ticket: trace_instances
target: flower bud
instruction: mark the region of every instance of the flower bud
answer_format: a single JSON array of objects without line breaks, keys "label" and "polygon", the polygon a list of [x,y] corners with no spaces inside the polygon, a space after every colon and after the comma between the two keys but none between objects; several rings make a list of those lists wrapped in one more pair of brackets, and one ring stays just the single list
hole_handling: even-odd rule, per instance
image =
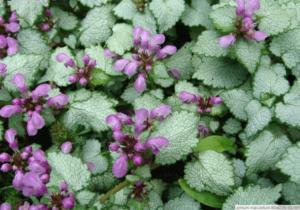
[{"label": "flower bud", "polygon": [[72,148],[72,143],[69,141],[65,142],[60,146],[62,147],[60,147],[62,152],[65,154],[67,154],[71,152]]}]

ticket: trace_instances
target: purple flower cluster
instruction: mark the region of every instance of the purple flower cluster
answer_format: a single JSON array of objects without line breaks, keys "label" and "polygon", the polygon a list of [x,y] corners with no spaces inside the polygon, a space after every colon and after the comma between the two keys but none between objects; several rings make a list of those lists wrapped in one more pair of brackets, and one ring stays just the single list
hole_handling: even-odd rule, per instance
[{"label": "purple flower cluster", "polygon": [[72,58],[68,55],[64,53],[59,53],[58,55],[57,53],[56,60],[59,62],[63,62],[66,67],[70,67],[74,69],[75,71],[75,73],[70,76],[69,79],[69,80],[72,84],[75,83],[79,82],[80,85],[83,86],[87,85],[88,81],[91,79],[92,75],[92,71],[96,66],[96,60],[91,59],[89,55],[87,54],[84,55],[82,59],[84,66],[82,67],[77,66]]},{"label": "purple flower cluster", "polygon": [[[39,204],[31,204],[27,202],[23,203],[22,205],[18,206],[18,210],[59,210],[63,209],[64,210],[73,209],[75,205],[75,198],[73,193],[68,191],[68,186],[66,182],[62,182],[60,185],[60,192],[56,193],[51,193],[49,201],[51,206],[51,208],[46,204],[41,203]],[[11,204],[7,203],[2,203],[0,206],[0,210],[11,210],[13,209]]]},{"label": "purple flower cluster", "polygon": [[219,38],[219,43],[221,47],[226,48],[235,43],[236,39],[241,36],[245,37],[246,39],[250,39],[258,41],[263,41],[269,36],[264,32],[255,30],[256,26],[254,22],[253,18],[255,11],[257,11],[260,7],[260,1],[258,0],[236,0],[237,5],[236,9],[237,21],[237,27],[236,32],[231,33],[227,35],[223,36]]},{"label": "purple flower cluster", "polygon": [[[18,210],[49,210],[47,206],[44,204],[31,204],[27,202],[24,202],[20,207],[19,205]],[[7,203],[2,203],[0,206],[0,210],[11,210],[13,209],[11,204]]]},{"label": "purple flower cluster", "polygon": [[201,124],[199,124],[198,127],[198,131],[201,136],[205,136],[204,137],[209,135],[210,133],[209,127],[208,129],[205,125]]},{"label": "purple flower cluster", "polygon": [[68,191],[68,185],[66,182],[62,182],[60,185],[60,192],[56,193],[52,193],[50,196],[50,201],[52,209],[52,210],[69,209],[73,209],[75,205],[75,198],[73,193]]},{"label": "purple flower cluster", "polygon": [[13,55],[17,53],[18,49],[18,43],[16,39],[15,40],[15,35],[20,29],[20,27],[18,19],[16,12],[12,12],[9,18],[8,22],[7,23],[1,15],[0,18],[0,58],[2,58],[6,56],[7,55]]},{"label": "purple flower cluster", "polygon": [[222,103],[222,101],[221,97],[217,96],[211,96],[206,99],[199,95],[196,95],[185,91],[181,91],[179,95],[179,99],[184,103],[189,104],[197,104],[198,108],[198,110],[197,111],[202,114],[203,113],[207,113],[211,112],[211,107],[215,105],[218,105]]},{"label": "purple flower cluster", "polygon": [[[167,105],[162,105],[149,111],[143,108],[135,111],[135,115],[134,119],[125,114],[121,113],[110,115],[106,118],[107,125],[110,125],[113,131],[113,137],[115,141],[109,145],[110,150],[116,152],[120,154],[113,166],[113,173],[116,177],[120,178],[125,176],[128,170],[128,162],[132,163],[134,166],[138,166],[150,163],[152,159],[152,155],[157,155],[160,149],[168,145],[168,140],[165,138],[160,136],[154,137],[148,137],[144,139],[141,134],[145,131],[150,131],[155,120],[163,121],[171,112],[171,107]],[[134,130],[133,134],[129,133],[124,133],[124,130],[128,131],[129,128],[121,130],[125,126],[130,126]]]},{"label": "purple flower cluster", "polygon": [[29,136],[33,136],[37,134],[38,130],[45,126],[45,121],[41,114],[44,108],[51,107],[56,109],[60,109],[64,107],[68,103],[68,99],[67,95],[63,94],[58,95],[53,97],[49,97],[49,92],[52,90],[51,85],[47,84],[42,84],[36,87],[33,91],[29,91],[25,83],[25,79],[24,75],[20,74],[14,74],[12,81],[13,83],[21,94],[21,98],[16,98],[12,100],[12,104],[4,106],[0,110],[0,116],[4,118],[8,118],[18,113],[27,113],[27,132]]},{"label": "purple flower cluster", "polygon": [[[157,34],[153,35],[148,31],[140,27],[135,27],[133,31],[133,37],[134,49],[132,53],[131,59],[123,58],[108,49],[104,50],[104,55],[109,58],[115,60],[114,69],[119,72],[122,72],[128,76],[132,76],[138,73],[134,83],[135,90],[141,93],[146,89],[147,84],[146,79],[150,72],[155,61],[163,59],[170,55],[175,54],[177,50],[175,46],[171,45],[161,46],[165,41],[165,36],[162,34]],[[178,74],[178,70],[176,73]]]},{"label": "purple flower cluster", "polygon": [[44,15],[43,20],[39,25],[39,29],[44,32],[48,32],[49,31],[53,28],[54,24],[52,13],[50,9],[48,8],[47,7],[44,11]]},{"label": "purple flower cluster", "polygon": [[51,170],[45,155],[43,151],[40,149],[33,150],[32,146],[27,146],[21,151],[18,150],[18,146],[16,138],[16,129],[8,129],[5,134],[5,138],[9,145],[14,151],[13,155],[4,152],[0,154],[1,171],[4,172],[14,171],[15,175],[13,181],[13,185],[15,189],[22,192],[24,196],[28,197],[33,196],[41,196],[47,193],[47,189],[46,184],[49,182]]}]

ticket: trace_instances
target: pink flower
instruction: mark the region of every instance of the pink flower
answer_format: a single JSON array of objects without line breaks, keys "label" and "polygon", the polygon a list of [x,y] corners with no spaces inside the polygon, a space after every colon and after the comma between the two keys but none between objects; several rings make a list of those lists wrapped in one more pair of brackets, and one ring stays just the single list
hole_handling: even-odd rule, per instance
[{"label": "pink flower", "polygon": [[113,170],[113,173],[115,177],[120,178],[124,177],[126,175],[128,168],[127,159],[128,159],[126,155],[120,155],[116,161],[114,162],[112,170]]},{"label": "pink flower", "polygon": [[158,152],[159,152],[161,148],[168,146],[169,143],[167,139],[163,137],[152,137],[148,139],[145,144],[147,148],[151,149],[151,150],[154,155],[158,154]]},{"label": "pink flower", "polygon": [[161,120],[165,119],[172,111],[171,107],[168,105],[163,104],[151,110],[150,115],[151,118],[153,119],[157,119],[157,118]]},{"label": "pink flower", "polygon": [[32,98],[36,100],[37,100],[41,97],[47,97],[49,93],[52,88],[51,89],[51,85],[47,84],[42,84],[38,86],[32,91]]},{"label": "pink flower", "polygon": [[180,100],[185,103],[195,103],[198,99],[199,98],[195,95],[191,93],[185,91],[181,91],[183,92],[180,92],[179,97]]},{"label": "pink flower", "polygon": [[[122,58],[121,56],[114,53],[107,49],[104,51],[104,55],[109,58],[113,59],[115,61],[114,65],[114,69],[118,72],[122,72],[128,76],[132,77],[137,74],[135,79],[134,86],[137,92],[141,93],[145,91],[147,86],[147,78],[146,73],[150,72],[155,61],[164,59],[165,58],[176,53],[177,49],[175,46],[171,45],[161,46],[165,41],[165,36],[162,34],[155,34],[153,35],[148,31],[140,27],[135,27],[133,31],[133,37],[134,49],[131,55],[130,59],[126,58]],[[179,78],[178,72],[173,71],[175,78]]]},{"label": "pink flower", "polygon": [[60,53],[56,55],[56,60],[59,62],[63,62],[67,68],[68,66],[71,67],[75,67],[75,65],[74,61],[71,57],[64,53]]},{"label": "pink flower", "polygon": [[146,77],[144,73],[140,73],[135,81],[134,86],[137,91],[137,92],[141,93],[144,92],[145,88],[146,90]]},{"label": "pink flower", "polygon": [[4,118],[8,118],[16,114],[17,113],[18,113],[22,112],[22,108],[18,105],[7,105],[3,107],[0,110],[0,116]]},{"label": "pink flower", "polygon": [[14,150],[17,150],[18,148],[18,143],[16,138],[17,132],[14,128],[9,128],[11,129],[6,130],[4,138],[5,138],[5,139],[8,143],[10,148]]},{"label": "pink flower", "polygon": [[11,56],[12,55],[16,54],[18,50],[18,43],[16,39],[9,37],[7,37],[7,44],[8,48],[7,50],[7,54]]},{"label": "pink flower", "polygon": [[45,126],[45,121],[41,115],[37,112],[32,112],[31,116],[29,116],[29,119],[27,123],[27,132],[29,136],[33,136],[37,134],[37,131]]},{"label": "pink flower", "polygon": [[22,184],[22,189],[21,189],[24,196],[30,197],[31,196],[41,196],[47,193],[48,192],[47,189],[46,185],[45,185],[37,174],[31,172],[27,172],[29,173],[24,174],[21,179]]},{"label": "pink flower", "polygon": [[63,94],[60,94],[56,96],[50,98],[47,102],[49,106],[53,106],[57,108],[57,109],[61,109],[69,103],[69,99],[67,95]]},{"label": "pink flower", "polygon": [[25,76],[22,74],[18,73],[14,75],[12,79],[12,82],[21,93],[25,93],[27,91],[27,87],[25,81]]},{"label": "pink flower", "polygon": [[12,206],[8,203],[2,203],[0,206],[0,210],[11,210],[12,208]]},{"label": "pink flower", "polygon": [[106,118],[106,122],[109,126],[110,125],[113,130],[113,131],[117,131],[121,130],[122,125],[120,119],[115,115],[110,115]]},{"label": "pink flower", "polygon": [[61,148],[61,151],[65,154],[67,154],[71,152],[72,148],[72,142],[68,141],[67,141],[63,143],[60,148]]},{"label": "pink flower", "polygon": [[235,35],[231,33],[231,34],[223,36],[219,38],[219,43],[222,48],[227,48],[233,44],[235,43],[236,39]]}]

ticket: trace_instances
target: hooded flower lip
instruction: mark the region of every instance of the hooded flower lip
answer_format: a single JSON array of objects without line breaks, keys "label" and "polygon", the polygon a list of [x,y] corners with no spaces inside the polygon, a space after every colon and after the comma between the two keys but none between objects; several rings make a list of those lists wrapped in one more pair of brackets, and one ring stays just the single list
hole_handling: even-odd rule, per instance
[{"label": "hooded flower lip", "polygon": [[260,7],[260,1],[258,0],[236,0],[236,4],[237,4],[236,8],[237,24],[236,31],[231,33],[227,35],[225,35],[219,38],[219,45],[223,48],[227,48],[234,44],[239,37],[242,36],[247,39],[252,40],[260,41],[264,41],[268,36],[265,32],[259,31],[256,30],[256,25],[254,22],[254,14]]},{"label": "hooded flower lip", "polygon": [[37,86],[34,90],[30,92],[26,84],[25,76],[18,73],[13,76],[12,82],[16,87],[21,94],[21,98],[16,98],[12,100],[12,104],[3,106],[0,110],[0,116],[4,118],[8,118],[18,113],[22,113],[27,114],[27,123],[26,128],[29,136],[33,136],[37,134],[38,130],[45,126],[45,121],[41,114],[44,108],[50,107],[56,109],[62,109],[68,102],[68,97],[64,94],[60,94],[53,97],[49,97],[49,93],[52,89],[51,85],[47,84],[41,84]]},{"label": "hooded flower lip", "polygon": [[168,146],[169,143],[167,139],[163,137],[152,137],[147,140],[145,144],[147,148],[151,149],[152,153],[155,155],[157,155],[161,148]]},{"label": "hooded flower lip", "polygon": [[11,14],[7,23],[1,15],[0,18],[0,58],[2,58],[8,55],[10,56],[16,54],[18,50],[18,43],[16,39],[16,34],[20,29],[20,27],[16,12],[15,11],[11,13]]},{"label": "hooded flower lip", "polygon": [[61,63],[64,63],[65,66],[73,68],[75,71],[75,73],[69,76],[69,82],[73,83],[71,84],[78,83],[82,86],[86,86],[91,79],[92,75],[92,71],[96,66],[97,65],[96,60],[91,59],[89,55],[87,54],[85,54],[82,58],[83,64],[85,64],[81,67],[75,64],[75,61],[68,55],[64,53],[58,53],[56,56],[56,60]]},{"label": "hooded flower lip", "polygon": [[[171,45],[162,46],[165,42],[166,37],[162,34],[155,34],[153,35],[148,31],[138,26],[133,29],[133,39],[134,47],[131,58],[123,58],[115,53],[106,48],[104,51],[104,56],[115,61],[114,68],[117,72],[122,72],[126,75],[130,77],[137,75],[135,78],[134,87],[137,92],[141,93],[145,91],[147,87],[147,78],[152,68],[154,62],[165,58],[176,53],[177,49],[175,46]],[[176,71],[174,74],[179,77]]]},{"label": "hooded flower lip", "polygon": [[17,132],[14,128],[9,128],[11,129],[6,130],[5,135],[4,137],[7,142],[8,143],[10,148],[13,150],[17,150],[18,148],[18,143],[16,138]]},{"label": "hooded flower lip", "polygon": [[[144,131],[150,131],[153,125],[156,120],[160,121],[164,120],[167,116],[171,114],[171,107],[163,104],[151,110],[149,110],[142,108],[135,111],[135,116],[132,118],[125,114],[121,113],[110,115],[106,118],[106,122],[112,129],[115,142],[111,143],[109,146],[110,151],[119,153],[120,155],[115,162],[113,166],[113,174],[119,178],[124,177],[129,169],[129,162],[135,167],[151,163],[153,155],[157,155],[160,150],[168,145],[168,141],[166,138],[158,136],[159,137],[149,137],[150,133],[144,141],[141,135]],[[126,127],[129,129],[122,129]]]},{"label": "hooded flower lip", "polygon": [[120,178],[124,177],[126,175],[128,168],[127,160],[127,156],[125,155],[120,155],[116,161],[114,162],[112,170],[113,170],[113,173],[115,177]]}]

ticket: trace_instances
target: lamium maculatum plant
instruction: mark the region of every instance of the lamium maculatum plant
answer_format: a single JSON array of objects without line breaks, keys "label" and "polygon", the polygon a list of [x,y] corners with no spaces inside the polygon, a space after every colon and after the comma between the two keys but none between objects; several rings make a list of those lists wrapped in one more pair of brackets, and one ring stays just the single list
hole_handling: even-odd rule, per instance
[{"label": "lamium maculatum plant", "polygon": [[91,0],[64,1],[43,0],[0,0],[0,210],[188,210],[234,210],[236,205],[300,205],[300,131],[300,2],[296,0]]}]

